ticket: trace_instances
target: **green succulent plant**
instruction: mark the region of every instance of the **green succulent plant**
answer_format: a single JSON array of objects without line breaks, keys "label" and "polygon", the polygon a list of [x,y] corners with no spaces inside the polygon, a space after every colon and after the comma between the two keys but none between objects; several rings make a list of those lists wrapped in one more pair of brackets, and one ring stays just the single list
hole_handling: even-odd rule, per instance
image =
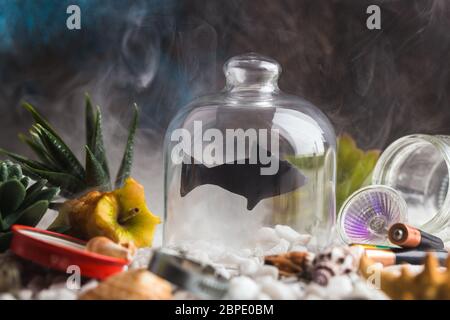
[{"label": "green succulent plant", "polygon": [[[29,136],[19,135],[20,139],[31,148],[39,160],[33,160],[0,148],[0,152],[8,156],[15,161],[21,164],[23,172],[36,179],[46,179],[49,185],[61,188],[61,195],[67,198],[71,198],[94,188],[103,191],[112,191],[112,186],[108,164],[103,141],[102,124],[102,115],[99,107],[94,108],[88,95],[86,95],[85,116],[86,133],[85,154],[85,167],[81,164],[72,151],[48,121],[30,104],[24,103],[24,108],[29,111],[35,122],[31,128]],[[115,180],[115,188],[122,187],[124,181],[130,174],[133,158],[134,139],[138,121],[138,108],[134,104],[134,115],[129,130],[127,142],[121,164]]]},{"label": "green succulent plant", "polygon": [[59,188],[55,187],[49,188],[44,188],[48,180],[42,179],[37,181],[30,185],[32,180],[27,176],[23,174],[21,166],[12,162],[8,161],[0,161],[0,252],[5,251],[9,246],[12,235],[10,229],[13,224],[19,224],[31,226],[36,226],[39,222],[47,210],[50,203],[59,192]]},{"label": "green succulent plant", "polygon": [[338,139],[337,166],[336,206],[337,210],[339,210],[345,200],[354,192],[370,182],[371,175],[373,170],[380,155],[380,150],[372,150],[364,151],[358,147],[353,138],[347,134],[343,134]]}]

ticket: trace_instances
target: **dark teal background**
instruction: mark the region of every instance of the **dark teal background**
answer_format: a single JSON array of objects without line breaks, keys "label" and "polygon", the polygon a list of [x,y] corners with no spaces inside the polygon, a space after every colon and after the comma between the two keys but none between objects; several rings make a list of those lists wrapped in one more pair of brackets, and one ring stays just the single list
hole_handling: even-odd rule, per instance
[{"label": "dark teal background", "polygon": [[[280,62],[284,70],[280,82],[281,88],[290,93],[303,96],[317,105],[330,117],[338,133],[348,131],[365,147],[383,147],[398,137],[415,132],[450,134],[450,79],[450,2],[435,0],[366,1],[362,0],[251,0],[183,0],[0,0],[0,146],[21,150],[16,138],[17,132],[26,130],[30,122],[19,105],[23,99],[34,103],[68,135],[80,132],[83,93],[88,90],[117,123],[119,129],[130,114],[128,107],[135,100],[143,110],[142,128],[146,129],[155,148],[159,148],[167,124],[179,108],[196,96],[218,90],[223,84],[222,64],[228,57],[248,51],[254,51],[271,56]],[[365,23],[367,18],[366,9],[370,3],[381,6],[382,30],[368,30]],[[66,7],[76,3],[81,9],[82,30],[67,30],[66,25]]]}]

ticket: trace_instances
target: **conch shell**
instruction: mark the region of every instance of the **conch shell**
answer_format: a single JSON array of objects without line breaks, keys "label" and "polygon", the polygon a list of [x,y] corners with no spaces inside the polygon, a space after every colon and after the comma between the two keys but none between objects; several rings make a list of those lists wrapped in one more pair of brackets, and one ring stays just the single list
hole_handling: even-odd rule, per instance
[{"label": "conch shell", "polygon": [[172,287],[170,283],[163,279],[144,269],[136,269],[117,274],[110,277],[96,287],[86,292],[79,297],[80,300],[168,300],[172,299]]},{"label": "conch shell", "polygon": [[100,237],[95,237],[88,241],[86,248],[88,251],[104,255],[123,259],[131,261],[134,256],[136,252],[136,246],[132,242],[124,244],[118,244],[108,238],[98,236]]},{"label": "conch shell", "polygon": [[380,287],[391,299],[400,300],[430,300],[435,299],[446,300],[450,300],[450,259],[447,259],[447,270],[442,272],[437,259],[432,253],[429,253],[426,258],[423,271],[416,275],[412,273],[407,265],[402,266],[400,274],[396,274],[390,271],[383,270],[381,265],[374,263],[368,256],[363,256],[360,261],[359,271],[366,279],[371,279],[378,274],[379,276],[379,281],[375,281]]},{"label": "conch shell", "polygon": [[302,276],[307,269],[312,259],[312,254],[308,252],[294,252],[296,251],[282,254],[266,256],[264,259],[265,264],[270,265],[277,267],[281,276]]}]

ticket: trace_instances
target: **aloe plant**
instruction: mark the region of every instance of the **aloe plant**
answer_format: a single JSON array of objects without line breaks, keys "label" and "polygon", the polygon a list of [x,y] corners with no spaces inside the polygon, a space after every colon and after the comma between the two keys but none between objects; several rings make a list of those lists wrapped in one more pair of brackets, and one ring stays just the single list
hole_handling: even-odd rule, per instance
[{"label": "aloe plant", "polygon": [[[36,179],[46,179],[50,186],[59,187],[64,197],[71,198],[88,190],[96,188],[102,191],[112,191],[112,184],[103,140],[102,123],[102,115],[99,107],[93,107],[90,97],[86,94],[85,107],[86,141],[85,146],[85,163],[84,167],[61,137],[51,125],[38,111],[35,107],[28,103],[23,104],[24,108],[32,115],[34,123],[28,135],[19,135],[21,141],[28,145],[35,154],[39,160],[33,160],[0,148],[1,152],[20,164],[24,173]],[[121,187],[124,181],[130,174],[133,158],[133,148],[139,115],[138,108],[135,103],[133,109],[134,115],[129,130],[128,138],[119,171],[116,176],[115,183],[115,188]]]},{"label": "aloe plant", "polygon": [[10,229],[13,224],[19,224],[31,226],[37,225],[47,210],[52,199],[58,194],[59,190],[57,187],[45,188],[48,180],[42,179],[37,181],[30,185],[32,180],[27,176],[23,174],[21,166],[10,161],[0,161],[0,253],[8,248],[12,235]]}]

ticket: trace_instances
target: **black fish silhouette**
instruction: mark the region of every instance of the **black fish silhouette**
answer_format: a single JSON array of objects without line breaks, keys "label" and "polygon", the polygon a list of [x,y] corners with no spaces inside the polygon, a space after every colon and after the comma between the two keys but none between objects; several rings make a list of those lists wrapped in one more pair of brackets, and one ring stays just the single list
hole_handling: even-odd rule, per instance
[{"label": "black fish silhouette", "polygon": [[246,164],[240,164],[236,161],[231,163],[227,163],[210,168],[202,164],[196,164],[191,157],[191,164],[182,164],[180,195],[183,197],[197,187],[206,184],[211,184],[216,185],[238,195],[244,196],[247,200],[247,210],[252,210],[261,200],[283,194],[293,191],[302,186],[306,183],[306,177],[286,160],[281,160],[272,158],[272,161],[279,161],[279,169],[277,173],[273,175],[261,175],[261,168],[267,167],[267,165],[262,165],[259,160],[256,164],[250,164],[247,158]]}]

